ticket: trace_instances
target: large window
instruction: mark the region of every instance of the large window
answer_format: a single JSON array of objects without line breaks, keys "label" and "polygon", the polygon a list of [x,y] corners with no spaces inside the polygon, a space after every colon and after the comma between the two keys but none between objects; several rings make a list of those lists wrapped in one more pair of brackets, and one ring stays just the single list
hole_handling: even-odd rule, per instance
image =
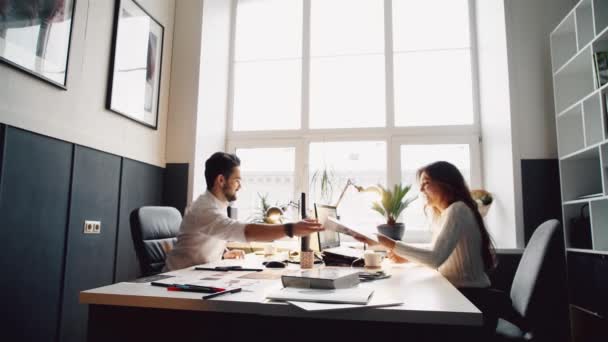
[{"label": "large window", "polygon": [[241,161],[241,190],[237,193],[238,209],[238,218],[245,221],[260,221],[263,217],[262,206],[285,206],[294,198],[295,158],[295,148],[242,148],[236,149],[236,153]]},{"label": "large window", "polygon": [[[389,186],[401,182],[412,184],[411,197],[418,193],[415,175],[417,168],[437,160],[446,160],[456,164],[472,187],[480,187],[479,127],[476,111],[474,29],[471,25],[473,0],[234,0],[230,94],[229,101],[228,149],[242,157],[243,191],[237,204],[242,215],[254,215],[261,196],[267,194],[273,203],[295,200],[300,192],[307,192],[310,202],[336,204],[348,181],[364,187],[378,184]],[[357,192],[353,186],[347,188],[337,210],[342,219],[371,230],[383,219],[370,209],[374,194]],[[418,200],[400,218],[406,225],[406,240],[417,240],[428,235],[422,201]]]}]

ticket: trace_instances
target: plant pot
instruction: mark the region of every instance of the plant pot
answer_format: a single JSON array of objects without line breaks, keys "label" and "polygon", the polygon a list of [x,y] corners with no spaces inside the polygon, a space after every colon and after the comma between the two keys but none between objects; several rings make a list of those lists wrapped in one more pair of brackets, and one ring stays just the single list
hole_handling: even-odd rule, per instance
[{"label": "plant pot", "polygon": [[406,226],[402,223],[397,223],[392,225],[386,224],[378,225],[377,228],[379,233],[387,236],[395,240],[401,240],[404,233],[405,227]]},{"label": "plant pot", "polygon": [[480,214],[482,217],[486,217],[487,214],[490,207],[490,205],[486,205],[478,204],[478,210]]}]

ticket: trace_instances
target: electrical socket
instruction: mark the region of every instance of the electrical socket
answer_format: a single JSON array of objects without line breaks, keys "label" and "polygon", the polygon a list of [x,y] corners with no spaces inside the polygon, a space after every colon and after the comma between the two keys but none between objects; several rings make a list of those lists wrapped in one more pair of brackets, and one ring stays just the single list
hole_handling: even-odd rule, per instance
[{"label": "electrical socket", "polygon": [[83,233],[86,234],[100,234],[101,226],[101,222],[99,221],[95,221],[85,220],[84,224]]}]

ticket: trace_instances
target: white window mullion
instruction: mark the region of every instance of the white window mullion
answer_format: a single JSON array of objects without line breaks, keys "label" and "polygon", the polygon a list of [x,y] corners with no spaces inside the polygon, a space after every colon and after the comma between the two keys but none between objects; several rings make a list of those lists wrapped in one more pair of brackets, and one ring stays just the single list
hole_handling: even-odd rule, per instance
[{"label": "white window mullion", "polygon": [[238,0],[232,0],[231,5],[230,39],[229,52],[228,79],[227,105],[226,107],[227,113],[226,136],[226,143],[225,141],[226,148],[228,148],[229,138],[234,126],[233,113],[234,89],[234,76],[235,46],[236,24],[236,20],[237,6]]},{"label": "white window mullion", "polygon": [[301,129],[305,132],[309,130],[310,86],[310,34],[311,12],[310,8],[311,4],[310,0],[303,0],[303,24],[302,57],[302,82],[301,115]]},{"label": "white window mullion", "polygon": [[309,173],[308,167],[309,161],[309,141],[306,139],[304,139],[299,142],[297,146],[296,157],[296,176],[299,181],[296,187],[295,199],[299,199],[299,194],[305,191],[307,199],[308,207],[309,209],[311,204],[309,185],[308,187]]},{"label": "white window mullion", "polygon": [[[384,0],[385,42],[385,75],[386,117],[386,126],[388,129],[395,127],[394,114],[394,79],[393,50],[392,16],[392,0]],[[390,183],[390,176],[389,178],[389,185]]]},{"label": "white window mullion", "polygon": [[477,41],[476,21],[475,0],[469,0],[469,16],[470,38],[471,73],[473,93],[473,109],[474,111],[473,124],[479,132],[480,122],[480,108],[479,71]]}]

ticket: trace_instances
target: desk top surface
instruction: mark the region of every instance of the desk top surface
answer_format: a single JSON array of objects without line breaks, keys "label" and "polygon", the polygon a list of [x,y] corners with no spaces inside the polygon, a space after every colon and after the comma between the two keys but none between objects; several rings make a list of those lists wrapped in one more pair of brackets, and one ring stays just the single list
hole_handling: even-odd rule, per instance
[{"label": "desk top surface", "polygon": [[[378,321],[452,325],[482,326],[482,313],[437,271],[414,263],[395,264],[385,259],[382,269],[393,275],[389,278],[360,284],[374,288],[374,297],[379,296],[403,300],[403,305],[380,308],[370,308],[351,310],[308,312],[288,304],[266,300],[266,294],[282,287],[279,275],[284,269],[267,269],[260,273],[275,279],[241,279],[249,272],[233,272],[236,279],[248,282],[251,286],[243,286],[242,292],[220,296],[214,299],[202,300],[202,293],[168,291],[164,288],[145,283],[124,282],[80,292],[80,302],[84,304],[108,305],[134,307],[202,311],[225,312],[279,316]],[[206,265],[210,266],[239,264],[245,267],[260,267],[262,257],[248,255],[245,261],[227,260]],[[213,277],[218,271],[197,271],[193,267],[166,273],[175,276]],[[296,264],[289,268],[300,268]]]}]

